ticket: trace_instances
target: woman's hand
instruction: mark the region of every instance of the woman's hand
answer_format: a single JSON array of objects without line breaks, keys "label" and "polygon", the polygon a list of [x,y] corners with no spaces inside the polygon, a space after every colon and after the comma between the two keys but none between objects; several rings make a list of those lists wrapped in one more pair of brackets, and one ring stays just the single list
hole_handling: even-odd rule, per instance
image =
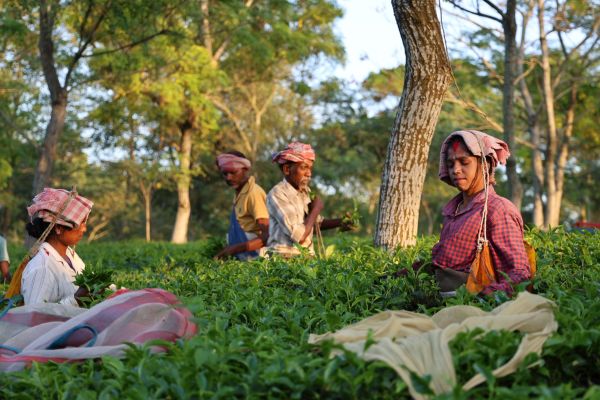
[{"label": "woman's hand", "polygon": [[76,292],[75,291],[74,297],[77,302],[80,306],[84,305],[85,302],[89,302],[90,298],[90,294],[87,288],[83,287],[80,286]]},{"label": "woman's hand", "polygon": [[340,227],[340,231],[344,231],[342,232],[356,230],[357,227],[352,217],[352,213],[348,212],[346,212],[341,220]]}]

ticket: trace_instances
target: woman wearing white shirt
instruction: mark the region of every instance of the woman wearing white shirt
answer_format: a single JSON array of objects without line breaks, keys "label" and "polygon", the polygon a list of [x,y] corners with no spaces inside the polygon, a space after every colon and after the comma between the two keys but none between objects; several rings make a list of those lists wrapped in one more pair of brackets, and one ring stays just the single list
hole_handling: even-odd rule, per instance
[{"label": "woman wearing white shirt", "polygon": [[[86,222],[93,203],[87,199],[72,192],[60,189],[53,189],[47,188],[33,199],[33,204],[27,208],[32,221],[25,226],[29,234],[38,240],[47,234],[39,249],[23,270],[20,290],[26,305],[46,302],[66,304],[77,306],[81,297],[85,297],[89,295],[86,289],[74,285],[75,276],[85,268],[85,264],[72,248],[80,241],[86,231]],[[51,225],[50,232],[46,232]]]}]

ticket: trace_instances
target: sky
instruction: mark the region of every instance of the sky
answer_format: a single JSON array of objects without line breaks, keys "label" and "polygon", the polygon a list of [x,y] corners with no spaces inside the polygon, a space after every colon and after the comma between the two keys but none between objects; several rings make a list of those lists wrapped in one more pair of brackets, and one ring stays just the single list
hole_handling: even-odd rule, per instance
[{"label": "sky", "polygon": [[390,0],[338,0],[338,4],[345,12],[343,17],[337,21],[335,28],[342,40],[346,51],[346,65],[338,67],[335,72],[335,76],[357,83],[361,82],[372,72],[385,68],[396,67],[404,62],[404,52],[399,32],[394,17]]}]

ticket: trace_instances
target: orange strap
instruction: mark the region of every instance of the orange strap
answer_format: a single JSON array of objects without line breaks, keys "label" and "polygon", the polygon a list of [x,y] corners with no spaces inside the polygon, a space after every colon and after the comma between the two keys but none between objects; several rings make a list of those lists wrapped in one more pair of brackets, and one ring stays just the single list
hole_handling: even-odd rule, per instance
[{"label": "orange strap", "polygon": [[31,258],[28,254],[23,260],[15,272],[12,278],[8,289],[4,296],[6,298],[10,298],[16,295],[21,294],[21,285],[22,275],[25,268]]}]

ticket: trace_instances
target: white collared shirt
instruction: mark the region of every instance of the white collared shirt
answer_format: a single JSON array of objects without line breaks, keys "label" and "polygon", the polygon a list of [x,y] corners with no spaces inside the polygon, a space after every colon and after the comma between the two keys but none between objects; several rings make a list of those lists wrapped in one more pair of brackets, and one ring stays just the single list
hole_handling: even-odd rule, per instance
[{"label": "white collared shirt", "polygon": [[[314,256],[313,239],[313,232],[310,233],[304,242],[299,242],[305,231],[304,221],[309,212],[308,206],[311,201],[308,192],[303,191],[299,191],[284,179],[283,181],[273,187],[267,195],[267,208],[269,212],[269,228],[268,251],[271,252],[284,255],[299,255],[300,251],[293,245],[297,244],[308,249],[310,254]],[[323,220],[319,215],[318,224]]]},{"label": "white collared shirt", "polygon": [[58,252],[49,244],[45,242],[41,245],[37,254],[32,258],[24,269],[21,281],[21,291],[26,305],[40,303],[57,303],[78,306],[78,304],[74,297],[78,287],[73,284],[76,275],[85,269],[85,264],[73,249],[67,247],[67,256],[71,261],[73,268],[71,268]]}]

